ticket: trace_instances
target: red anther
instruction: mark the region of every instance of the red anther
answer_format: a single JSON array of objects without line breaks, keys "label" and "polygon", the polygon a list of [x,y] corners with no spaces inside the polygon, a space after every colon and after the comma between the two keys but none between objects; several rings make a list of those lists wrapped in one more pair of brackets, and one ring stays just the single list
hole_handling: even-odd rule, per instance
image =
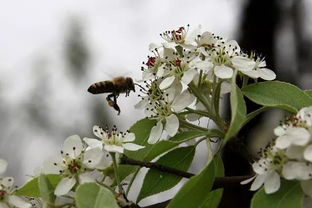
[{"label": "red anther", "polygon": [[184,27],[180,27],[177,31],[176,29],[176,33],[182,33],[184,29]]},{"label": "red anther", "polygon": [[3,196],[8,193],[4,190],[0,190],[0,196]]},{"label": "red anther", "polygon": [[68,170],[72,173],[76,173],[81,169],[81,165],[75,161],[72,162],[72,163],[68,165]]},{"label": "red anther", "polygon": [[145,64],[149,67],[153,67],[156,61],[156,57],[149,57],[147,63]]},{"label": "red anther", "polygon": [[180,59],[176,59],[175,63],[176,61],[175,65],[177,66],[180,66],[181,64],[181,60]]}]

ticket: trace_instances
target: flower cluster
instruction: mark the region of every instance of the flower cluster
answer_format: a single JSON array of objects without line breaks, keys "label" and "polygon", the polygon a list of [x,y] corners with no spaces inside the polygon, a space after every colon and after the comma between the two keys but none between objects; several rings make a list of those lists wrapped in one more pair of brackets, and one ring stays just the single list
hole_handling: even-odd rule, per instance
[{"label": "flower cluster", "polygon": [[43,166],[43,173],[48,174],[59,174],[62,178],[56,187],[54,194],[57,196],[63,196],[69,194],[77,184],[81,184],[87,182],[100,182],[108,185],[112,184],[111,175],[105,175],[106,170],[111,169],[112,163],[112,159],[109,153],[123,153],[124,149],[134,151],[145,147],[131,143],[135,140],[135,135],[132,133],[117,133],[117,130],[115,126],[111,132],[108,131],[108,127],[105,131],[100,126],[94,126],[93,129],[94,134],[101,140],[90,138],[83,138],[83,140],[77,135],[69,136],[64,142],[63,149],[61,152],[62,158],[57,160],[53,159],[45,162]]},{"label": "flower cluster", "polygon": [[256,190],[264,184],[265,193],[274,193],[280,188],[280,177],[281,177],[287,180],[296,180],[300,181],[304,192],[308,195],[312,196],[312,117],[312,107],[307,107],[302,109],[294,116],[287,119],[282,125],[275,128],[274,132],[277,137],[274,142],[275,143],[264,150],[260,160],[255,162],[252,166],[256,174],[256,176],[242,183],[246,183],[254,179],[250,190]]},{"label": "flower cluster", "polygon": [[189,26],[177,28],[179,29],[165,32],[160,35],[165,42],[161,43],[160,45],[152,43],[149,48],[153,55],[149,56],[141,69],[143,74],[142,79],[145,85],[141,88],[142,96],[142,100],[138,103],[136,107],[145,109],[146,114],[149,118],[158,120],[156,126],[152,129],[150,137],[148,141],[153,144],[162,138],[163,130],[170,136],[174,136],[178,131],[180,123],[177,114],[192,106],[195,102],[195,108],[199,108],[202,101],[196,100],[194,94],[194,90],[189,87],[192,83],[196,85],[195,87],[201,87],[199,83],[207,83],[205,89],[211,97],[215,88],[220,82],[221,88],[221,92],[229,92],[227,88],[229,79],[233,77],[234,73],[246,78],[249,77],[254,79],[261,78],[267,80],[273,80],[276,76],[274,72],[266,68],[266,64],[264,60],[253,53],[249,54],[242,52],[237,42],[233,40],[227,40],[221,37],[206,31],[202,32],[201,26],[193,31],[189,31]]},{"label": "flower cluster", "polygon": [[[9,207],[26,208],[30,208],[31,206],[31,204],[20,197],[14,195],[14,178],[10,177],[0,177],[0,207],[3,208]],[[5,172],[7,167],[7,163],[5,160],[1,159],[0,160],[0,174],[4,173]]]}]

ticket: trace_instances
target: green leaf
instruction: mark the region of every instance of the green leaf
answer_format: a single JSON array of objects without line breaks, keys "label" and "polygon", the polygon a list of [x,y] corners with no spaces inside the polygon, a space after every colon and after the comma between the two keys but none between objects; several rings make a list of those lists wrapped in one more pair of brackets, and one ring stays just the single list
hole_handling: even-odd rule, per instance
[{"label": "green leaf", "polygon": [[94,183],[85,183],[83,184],[78,186],[76,190],[75,198],[76,200],[76,204],[78,208],[102,208],[106,207],[111,208],[119,208],[112,192],[106,188],[100,186]]},{"label": "green leaf", "polygon": [[42,174],[41,174],[38,179],[39,188],[41,197],[43,199],[47,202],[49,202],[53,204],[55,200],[56,196],[54,195],[54,191],[55,187],[51,184],[47,176]]},{"label": "green leaf", "polygon": [[179,45],[177,46],[175,46],[175,48],[180,56],[183,57],[184,56],[183,51],[183,47]]},{"label": "green leaf", "polygon": [[127,176],[136,171],[137,167],[132,165],[127,165],[121,164],[119,165],[118,166],[118,171],[119,177],[121,181],[127,177]]},{"label": "green leaf", "polygon": [[199,207],[204,208],[218,208],[220,202],[222,198],[223,193],[223,189],[218,189],[211,191],[206,197],[206,201],[204,201],[204,203]]},{"label": "green leaf", "polygon": [[[143,184],[138,197],[137,201],[141,201],[143,199],[147,197],[167,190],[173,187],[178,184],[182,177],[169,173],[164,172],[156,169],[149,169],[144,179]],[[192,162],[195,152],[195,146],[190,146],[188,147],[183,147],[175,149],[166,154],[159,159],[157,163],[162,165],[184,171],[187,171]]]},{"label": "green leaf", "polygon": [[[223,193],[223,189],[218,189],[211,191],[206,197],[205,201],[203,203],[200,207],[205,208],[218,208],[220,202],[222,198]],[[218,164],[215,169],[215,177],[223,177],[224,175],[224,167],[221,159],[219,157],[218,160]]]},{"label": "green leaf", "polygon": [[161,141],[151,146],[148,153],[143,159],[145,161],[150,161],[159,155],[175,147],[181,143],[198,137],[207,135],[207,132],[199,131],[186,131],[177,134],[166,141]]},{"label": "green leaf", "polygon": [[[156,120],[143,119],[138,121],[128,130],[133,133],[134,133],[136,138],[134,142],[136,144],[142,145],[146,147],[137,151],[125,151],[125,155],[133,159],[142,160],[149,151],[149,149],[153,146],[149,144],[148,145],[147,141],[149,137],[152,127],[156,124]],[[133,173],[137,170],[137,166],[133,168],[123,168],[119,171],[122,171],[122,178],[124,178]]]},{"label": "green leaf", "polygon": [[[125,151],[125,153],[129,158],[146,161],[150,161],[161,154],[177,146],[181,143],[201,136],[207,135],[207,132],[199,131],[190,131],[178,133],[178,134],[166,141],[161,141],[153,145],[148,144],[147,141],[149,137],[151,129],[156,123],[156,120],[142,119],[134,124],[130,129],[130,133],[131,132],[135,133],[136,139],[134,143],[145,146],[145,148],[137,151]],[[137,167],[133,168],[122,168],[121,172],[122,176],[121,178],[124,178],[132,173],[136,171]]]},{"label": "green leaf", "polygon": [[209,193],[213,185],[214,179],[217,174],[217,173],[222,165],[222,160],[218,157],[217,157],[198,175],[191,178],[180,190],[176,195],[170,202],[167,208],[181,208],[200,207],[207,202],[207,197],[210,197]]},{"label": "green leaf", "polygon": [[[19,196],[34,197],[40,197],[39,181],[38,177],[36,177],[26,183],[26,184],[15,191],[15,194]],[[55,189],[61,178],[59,175],[50,174],[44,176],[47,178],[53,189]]]},{"label": "green leaf", "polygon": [[232,91],[230,96],[231,108],[231,121],[230,126],[226,133],[224,140],[223,145],[225,145],[227,141],[236,135],[242,127],[246,119],[246,105],[241,91],[235,83],[233,81],[232,86]]},{"label": "green leaf", "polygon": [[306,93],[296,86],[292,85],[288,83],[277,81],[269,81],[265,82],[257,83],[246,86],[242,90],[244,95],[254,102],[261,105],[270,107],[279,108],[295,113],[300,109],[304,107],[311,106],[312,104],[312,98]]},{"label": "green leaf", "polygon": [[280,188],[277,193],[270,194],[266,194],[263,188],[258,191],[257,192],[253,197],[252,201],[251,202],[251,208],[302,208],[304,194],[302,190],[298,181],[289,181],[283,180]]},{"label": "green leaf", "polygon": [[136,144],[142,145],[146,147],[137,151],[125,151],[125,155],[133,159],[142,159],[149,151],[152,145],[148,144],[147,140],[148,140],[152,127],[156,124],[156,120],[142,119],[134,124],[129,130],[129,131],[134,133],[136,138],[134,142]]},{"label": "green leaf", "polygon": [[305,90],[304,92],[311,97],[312,97],[312,90],[311,89],[309,90]]}]

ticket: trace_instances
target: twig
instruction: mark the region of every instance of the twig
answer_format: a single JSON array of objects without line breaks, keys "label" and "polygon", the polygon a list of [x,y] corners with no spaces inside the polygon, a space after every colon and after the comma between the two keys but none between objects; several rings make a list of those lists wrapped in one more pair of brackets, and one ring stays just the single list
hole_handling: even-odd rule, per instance
[{"label": "twig", "polygon": [[[190,178],[195,175],[195,174],[183,171],[173,168],[166,166],[153,162],[147,162],[136,160],[129,158],[124,155],[123,156],[120,161],[121,164],[133,165],[150,168],[157,169],[163,172],[171,173],[185,178]],[[214,181],[214,183],[212,189],[223,188],[227,188],[231,187],[240,186],[240,182],[247,179],[252,177],[254,175],[246,175],[242,176],[234,176],[216,177]]]}]

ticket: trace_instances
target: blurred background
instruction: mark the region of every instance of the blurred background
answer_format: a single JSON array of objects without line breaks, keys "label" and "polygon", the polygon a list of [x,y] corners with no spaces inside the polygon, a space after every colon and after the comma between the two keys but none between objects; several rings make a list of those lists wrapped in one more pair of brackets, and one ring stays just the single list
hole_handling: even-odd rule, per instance
[{"label": "blurred background", "polygon": [[[94,0],[87,1],[79,0],[56,0],[52,1],[32,0],[24,1],[13,0],[2,2],[0,9],[0,120],[0,158],[6,159],[9,163],[7,174],[16,177],[20,186],[25,179],[25,175],[34,175],[33,170],[41,165],[44,160],[58,153],[65,138],[74,134],[92,137],[92,125],[117,124],[120,130],[126,130],[137,120],[144,116],[142,112],[135,110],[133,106],[140,99],[133,93],[125,99],[122,94],[118,100],[121,108],[120,116],[106,104],[105,95],[92,95],[87,92],[88,86],[94,82],[111,79],[117,76],[130,76],[137,80],[141,78],[140,67],[148,54],[148,45],[152,42],[162,42],[159,33],[189,24],[194,28],[200,24],[206,29],[214,33],[230,39],[236,39],[244,50],[257,52],[266,58],[268,66],[277,73],[278,79],[296,84],[305,89],[312,88],[312,72],[310,68],[312,61],[312,16],[309,12],[312,8],[312,0],[261,0],[199,0],[195,1],[179,0],[116,0],[112,1]],[[281,116],[276,111],[257,119],[257,131],[245,130],[244,134],[258,137],[271,134]],[[272,117],[272,122],[266,122],[259,126],[260,121]],[[242,174],[235,171],[229,174]]]}]

